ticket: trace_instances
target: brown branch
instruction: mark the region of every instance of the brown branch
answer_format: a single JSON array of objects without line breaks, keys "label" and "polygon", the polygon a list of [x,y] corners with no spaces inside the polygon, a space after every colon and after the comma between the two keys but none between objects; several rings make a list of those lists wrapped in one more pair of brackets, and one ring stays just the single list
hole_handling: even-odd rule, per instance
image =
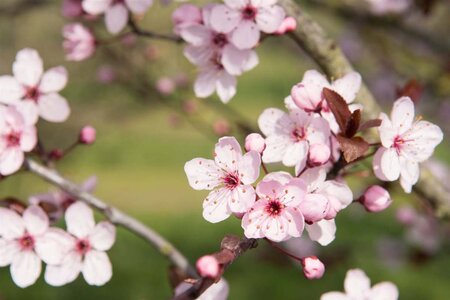
[{"label": "brown branch", "polygon": [[137,35],[140,36],[152,39],[156,39],[177,43],[182,43],[183,41],[180,37],[173,35],[169,35],[157,33],[146,30],[141,29],[131,17],[128,24],[130,27],[132,32]]},{"label": "brown branch", "polygon": [[212,278],[204,277],[196,281],[191,288],[180,294],[173,297],[172,300],[191,300],[196,299],[204,292],[213,284],[219,280],[226,268],[245,252],[250,249],[257,247],[257,240],[255,239],[240,238],[236,236],[230,235],[226,235],[223,239],[221,243],[221,250],[211,255],[215,257],[219,263],[221,268],[219,278]]},{"label": "brown branch", "polygon": [[[334,40],[330,38],[323,28],[306,13],[292,0],[280,0],[280,4],[283,6],[287,13],[295,18],[297,22],[297,27],[295,31],[288,34],[304,51],[310,55],[329,77],[334,78],[340,77],[354,70],[352,66]],[[418,183],[414,186],[414,190],[427,199],[435,210],[436,216],[440,218],[450,218],[450,193],[444,188],[443,183],[434,176],[423,164],[421,167],[421,177]],[[363,82],[356,101],[360,103],[364,106],[363,115],[365,119],[376,119],[381,111],[380,107],[366,85]]]},{"label": "brown branch", "polygon": [[107,204],[100,199],[88,193],[81,190],[77,185],[61,176],[55,171],[41,165],[33,160],[28,158],[25,162],[25,167],[31,172],[63,190],[77,199],[88,204],[104,215],[114,224],[122,227],[140,237],[146,241],[168,259],[177,267],[191,277],[197,277],[197,273],[180,251],[175,248],[171,243],[152,229],[141,222],[116,208]]}]

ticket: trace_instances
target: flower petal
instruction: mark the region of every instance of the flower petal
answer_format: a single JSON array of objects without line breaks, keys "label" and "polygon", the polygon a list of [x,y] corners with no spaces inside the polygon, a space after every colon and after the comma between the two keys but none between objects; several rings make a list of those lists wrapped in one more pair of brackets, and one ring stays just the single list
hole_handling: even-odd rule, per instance
[{"label": "flower petal", "polygon": [[352,269],[347,272],[346,277],[344,283],[344,288],[348,296],[349,296],[353,299],[364,299],[370,290],[370,280],[367,276],[362,270],[358,269]]},{"label": "flower petal", "polygon": [[110,249],[113,245],[115,241],[116,235],[116,229],[114,225],[109,222],[104,221],[97,224],[92,232],[89,236],[89,240],[93,247],[97,250],[102,251],[106,251]]},{"label": "flower petal", "polygon": [[223,175],[223,171],[216,165],[215,161],[201,158],[196,158],[187,162],[184,167],[185,172],[188,178],[189,183],[192,188],[196,190],[210,190],[218,186],[221,182],[221,178]]},{"label": "flower petal", "polygon": [[93,212],[91,208],[86,204],[82,202],[76,202],[69,207],[66,211],[65,216],[66,223],[68,232],[81,239],[86,238],[93,230],[95,226],[95,222]]},{"label": "flower petal", "polygon": [[112,0],[83,0],[81,3],[84,11],[88,12],[87,13],[95,15],[100,14],[105,12],[112,2]]},{"label": "flower petal", "polygon": [[46,267],[45,278],[46,283],[52,286],[62,286],[69,283],[74,281],[78,276],[81,271],[82,267],[82,258],[79,254],[74,251],[70,251],[66,256],[60,265],[49,265]]},{"label": "flower petal", "polygon": [[380,148],[377,152],[379,151],[382,152],[381,157],[380,167],[383,174],[388,181],[393,181],[399,178],[401,169],[399,161],[399,157],[397,153],[396,149],[392,148],[387,149],[385,148]]},{"label": "flower petal", "polygon": [[47,214],[43,210],[43,209],[38,206],[33,205],[28,207],[23,214],[23,219],[27,230],[30,234],[35,235],[40,235],[45,233],[49,227],[49,220]]},{"label": "flower petal", "polygon": [[215,158],[215,163],[221,168],[226,171],[230,173],[237,171],[239,168],[239,163],[242,158],[242,151],[240,146],[235,137],[223,137],[216,143],[214,152]]},{"label": "flower petal", "polygon": [[258,124],[260,129],[264,135],[269,136],[277,133],[284,132],[288,133],[293,126],[293,122],[290,119],[288,114],[281,110],[277,108],[269,108],[265,109],[258,119]]},{"label": "flower petal", "polygon": [[105,22],[107,30],[112,34],[116,34],[120,32],[126,25],[128,21],[129,16],[128,15],[129,13],[126,7],[122,4],[117,4],[110,7],[106,10],[105,17]]},{"label": "flower petal", "polygon": [[231,40],[234,45],[239,49],[243,50],[244,49],[250,49],[254,47],[258,44],[260,37],[260,32],[256,24],[251,21],[246,21],[244,20],[239,23],[239,25],[233,32],[231,36]]},{"label": "flower petal", "polygon": [[212,9],[210,17],[211,26],[215,31],[224,33],[228,33],[237,27],[241,20],[240,12],[224,5],[218,5]]},{"label": "flower petal", "polygon": [[4,75],[6,76],[0,76],[0,103],[7,104],[12,104],[19,101],[22,97],[24,94],[24,90],[22,86],[13,76],[8,76]]},{"label": "flower petal", "polygon": [[23,163],[24,159],[24,155],[22,151],[17,147],[13,147],[15,148],[8,148],[2,151],[0,155],[0,174],[4,175],[5,176],[10,175],[14,173],[19,170]]},{"label": "flower petal", "polygon": [[425,121],[421,121],[414,123],[411,129],[403,135],[403,139],[406,141],[401,149],[403,155],[405,155],[408,159],[417,161],[422,162],[430,158],[433,153],[436,146],[442,142],[443,138],[443,134],[441,129],[437,126],[429,122]]},{"label": "flower petal", "polygon": [[14,240],[8,240],[0,238],[0,267],[4,267],[11,264],[13,259],[17,254],[20,250],[19,244]]},{"label": "flower petal", "polygon": [[391,118],[393,126],[399,130],[398,134],[402,134],[408,130],[411,126],[413,122],[415,113],[414,108],[414,104],[409,97],[402,97],[395,101],[391,114]]},{"label": "flower petal", "polygon": [[216,87],[217,93],[220,99],[223,103],[228,103],[231,98],[236,94],[236,88],[237,82],[235,77],[224,70],[222,70],[219,75],[216,82]]},{"label": "flower petal", "polygon": [[15,255],[11,264],[10,270],[12,279],[17,286],[24,288],[34,284],[37,280],[41,272],[41,261],[37,255],[32,251],[22,251]]},{"label": "flower petal", "polygon": [[0,236],[8,240],[12,240],[21,237],[25,231],[25,225],[20,215],[13,211],[5,208],[0,207]]},{"label": "flower petal", "polygon": [[232,213],[229,207],[228,203],[231,198],[232,192],[224,187],[220,189],[211,191],[205,199],[203,203],[203,217],[208,221],[212,223],[216,223],[224,220],[228,218]]},{"label": "flower petal", "polygon": [[398,289],[393,283],[389,282],[382,282],[373,286],[369,294],[368,298],[371,300],[397,300],[399,295],[399,293]]},{"label": "flower petal", "polygon": [[245,184],[251,184],[255,182],[259,176],[261,163],[261,158],[260,154],[255,151],[250,151],[245,154],[241,158],[238,163],[238,168],[241,181]]},{"label": "flower petal", "polygon": [[37,254],[46,264],[51,265],[56,265],[61,263],[66,255],[75,243],[75,239],[69,234],[63,230],[58,228],[51,228],[42,236],[36,238],[35,250]]},{"label": "flower petal", "polygon": [[60,95],[56,93],[52,93],[46,94],[40,96],[38,100],[39,113],[41,117],[47,121],[52,122],[64,122],[69,116],[70,112],[70,108],[68,104],[66,99]]},{"label": "flower petal", "polygon": [[320,299],[321,300],[354,300],[352,299],[343,293],[342,292],[338,292],[332,291],[334,292],[328,292],[322,295]]},{"label": "flower petal", "polygon": [[279,28],[283,21],[285,17],[285,12],[283,8],[277,5],[266,7],[259,7],[256,17],[256,22],[260,30],[266,33],[273,33]]},{"label": "flower petal", "polygon": [[344,99],[348,104],[353,102],[360,88],[362,80],[360,74],[356,72],[350,72],[332,83],[332,89],[344,98]]},{"label": "flower petal", "polygon": [[188,43],[194,46],[206,46],[210,45],[212,38],[212,31],[205,26],[200,24],[193,24],[191,25],[183,28],[180,33],[181,37]]},{"label": "flower petal", "polygon": [[125,2],[127,6],[130,10],[131,11],[136,14],[142,14],[153,4],[153,0],[125,0]]},{"label": "flower petal", "polygon": [[412,187],[419,179],[420,173],[419,164],[416,162],[408,160],[403,157],[400,157],[400,168],[401,166],[400,182],[402,187],[406,193],[410,193],[412,189]]},{"label": "flower petal", "polygon": [[251,208],[254,203],[256,199],[256,195],[253,186],[249,185],[242,185],[235,188],[232,192],[231,197],[228,202],[228,206],[233,213],[245,213]]},{"label": "flower petal", "polygon": [[22,84],[28,87],[34,87],[38,84],[43,72],[43,62],[40,56],[36,50],[27,48],[21,50],[17,53],[15,61],[13,64],[13,73],[16,79]]},{"label": "flower petal", "polygon": [[68,79],[68,75],[67,71],[65,67],[59,66],[60,67],[55,67],[48,70],[44,73],[41,80],[39,84],[39,91],[43,93],[59,92],[61,90],[66,86]]},{"label": "flower petal", "polygon": [[330,219],[332,220],[322,220],[316,223],[310,225],[306,225],[306,229],[308,232],[310,239],[314,241],[317,241],[320,245],[325,246],[329,244],[335,239],[336,227],[334,219]]},{"label": "flower petal", "polygon": [[112,266],[110,261],[106,253],[101,251],[91,250],[85,256],[82,271],[84,278],[89,285],[100,286],[105,284],[111,279],[112,275]]}]

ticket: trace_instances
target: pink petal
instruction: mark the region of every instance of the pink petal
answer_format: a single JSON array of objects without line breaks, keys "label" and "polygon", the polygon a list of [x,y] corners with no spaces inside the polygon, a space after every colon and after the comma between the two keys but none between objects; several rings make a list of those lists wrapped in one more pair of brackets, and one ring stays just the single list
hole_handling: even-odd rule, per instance
[{"label": "pink petal", "polygon": [[262,158],[263,162],[268,163],[281,162],[286,152],[289,147],[293,146],[293,143],[289,136],[283,135],[272,135],[265,138],[266,147],[263,153]]},{"label": "pink petal", "polygon": [[0,76],[0,103],[8,104],[12,104],[17,102],[21,99],[24,94],[24,90],[21,84],[12,76],[8,76],[4,75],[6,76]]},{"label": "pink petal", "polygon": [[258,196],[262,199],[277,199],[279,194],[280,196],[283,192],[283,189],[285,185],[277,181],[269,179],[264,178],[256,187],[256,192]]},{"label": "pink petal", "polygon": [[260,37],[260,32],[256,24],[251,21],[246,21],[244,20],[239,23],[239,25],[233,32],[231,36],[231,41],[237,48],[242,50],[246,49],[250,49],[254,47],[258,44]]},{"label": "pink petal", "polygon": [[214,150],[215,160],[216,164],[228,172],[233,172],[238,170],[239,166],[238,164],[242,158],[242,151],[240,145],[234,137],[221,137],[215,147],[215,152]]},{"label": "pink petal", "polygon": [[379,133],[381,142],[383,146],[383,147],[387,148],[391,147],[394,141],[394,140],[398,134],[398,129],[394,128],[391,122],[385,113],[381,113],[379,117],[382,121],[381,125],[378,128]]},{"label": "pink petal", "polygon": [[0,155],[0,174],[4,175],[5,176],[10,175],[14,173],[19,170],[23,163],[24,159],[24,155],[22,151],[17,147],[13,147],[15,148],[8,148],[3,151]]},{"label": "pink petal", "polygon": [[294,143],[286,148],[286,151],[283,157],[282,163],[286,166],[294,166],[298,164],[299,162],[306,161],[309,148],[309,147],[308,143],[304,141],[302,141]]},{"label": "pink petal", "polygon": [[353,199],[353,195],[352,191],[347,184],[333,180],[330,180],[323,183],[316,191],[316,193],[319,193],[329,198],[330,203],[330,207],[337,212],[345,208],[352,203]]},{"label": "pink petal", "polygon": [[21,50],[17,53],[15,62],[13,64],[13,73],[17,80],[24,85],[28,87],[34,87],[38,84],[43,72],[43,63],[41,58],[37,51],[29,48],[26,48]]},{"label": "pink petal", "polygon": [[127,6],[130,10],[131,11],[136,14],[141,14],[145,13],[148,8],[153,4],[153,0],[125,0],[125,2]]},{"label": "pink petal", "polygon": [[303,79],[300,84],[302,88],[298,89],[299,94],[295,94],[296,90],[293,87],[293,94],[292,96],[295,103],[301,108],[314,110],[321,103],[323,99],[322,95],[322,91],[324,87],[329,87],[329,83],[326,77],[322,74],[315,70],[309,70],[304,73]]},{"label": "pink petal", "polygon": [[82,3],[83,10],[90,14],[97,15],[105,12],[112,2],[112,0],[83,0]]},{"label": "pink petal", "polygon": [[301,178],[307,185],[307,191],[311,193],[315,191],[325,182],[327,173],[325,168],[323,167],[316,167],[314,168],[310,168],[304,171],[299,178]]},{"label": "pink petal", "polygon": [[205,26],[200,24],[193,24],[182,29],[180,33],[181,37],[188,43],[193,45],[194,46],[205,46],[210,45],[212,38],[212,31]]},{"label": "pink petal", "polygon": [[241,20],[240,12],[224,5],[218,5],[212,9],[210,17],[211,26],[215,31],[224,33],[228,33],[237,27]]},{"label": "pink petal", "polygon": [[24,152],[28,152],[32,150],[33,150],[37,143],[37,132],[36,127],[32,126],[28,126],[23,129],[20,141],[20,147]]},{"label": "pink petal", "polygon": [[255,151],[250,151],[245,154],[238,162],[238,168],[240,176],[241,181],[245,184],[250,184],[254,183],[259,176],[261,163],[261,158],[259,154]]},{"label": "pink petal", "polygon": [[276,181],[281,184],[284,185],[288,184],[293,178],[292,175],[287,172],[282,171],[278,171],[276,172],[271,172],[264,177],[263,180],[266,181]]},{"label": "pink petal", "polygon": [[228,218],[232,213],[230,208],[228,204],[232,196],[232,191],[225,188],[220,189],[211,191],[205,199],[203,203],[203,217],[208,221],[212,223],[216,223],[224,220]]},{"label": "pink petal", "polygon": [[307,139],[310,144],[322,144],[329,145],[329,141],[331,133],[331,130],[328,122],[323,118],[319,116],[315,115],[311,120],[309,125],[307,129]]},{"label": "pink petal", "polygon": [[[212,57],[214,54],[213,48],[209,46],[197,46],[187,45],[184,49],[183,54],[184,52],[184,55],[192,64],[197,65],[201,65],[205,64],[210,61]],[[212,82],[211,86],[212,90],[208,95],[208,96],[212,94],[214,90],[214,85]]]},{"label": "pink petal", "polygon": [[425,121],[419,121],[414,123],[411,129],[402,136],[406,141],[401,150],[407,158],[413,159],[419,162],[422,162],[430,158],[433,153],[436,146],[442,142],[443,138],[443,133],[441,129],[437,126],[429,122]]},{"label": "pink petal", "polygon": [[11,264],[10,270],[12,278],[15,284],[20,287],[23,288],[33,285],[37,280],[41,272],[41,261],[35,253],[31,251],[22,251],[15,255]]},{"label": "pink petal", "polygon": [[82,256],[73,251],[67,254],[64,259],[60,265],[49,265],[46,267],[45,278],[46,283],[52,286],[62,286],[69,283],[73,282],[78,276],[81,271],[82,267]]},{"label": "pink petal", "polygon": [[69,207],[66,211],[65,215],[65,219],[67,227],[68,232],[79,238],[85,238],[89,236],[94,229],[95,223],[93,212],[91,208],[86,204],[82,202],[76,202]]},{"label": "pink petal", "polygon": [[260,30],[266,33],[274,33],[280,26],[282,24],[285,17],[285,12],[283,8],[277,5],[273,6],[265,7],[259,7],[256,17],[256,22]]},{"label": "pink petal", "polygon": [[289,207],[297,207],[304,199],[306,195],[306,183],[302,179],[296,178],[292,178],[282,189],[277,191],[278,194],[277,197],[283,204]]},{"label": "pink petal", "polygon": [[106,253],[101,251],[91,250],[85,256],[82,271],[84,278],[89,285],[102,286],[110,280],[112,276],[112,266],[110,261]]},{"label": "pink petal", "polygon": [[249,4],[251,2],[248,0],[224,0],[224,2],[228,7],[237,9],[242,8]]},{"label": "pink petal", "polygon": [[354,300],[352,299],[343,293],[341,292],[329,292],[324,294],[323,294],[320,299],[321,300]]},{"label": "pink petal", "polygon": [[39,235],[44,234],[47,230],[49,226],[49,220],[47,214],[38,206],[30,206],[23,212],[23,219],[27,230],[30,234],[35,235]]},{"label": "pink petal", "polygon": [[[381,158],[381,171],[388,181],[393,181],[399,178],[401,169],[399,161],[399,157],[397,153],[396,149],[392,148],[387,149],[385,148],[381,148],[383,152]],[[380,151],[379,149],[377,152]]]},{"label": "pink petal", "polygon": [[198,76],[194,84],[194,91],[196,96],[200,98],[204,98],[208,97],[213,94],[216,88],[217,73],[216,70],[210,69],[209,68],[201,71]]},{"label": "pink petal", "polygon": [[276,108],[269,108],[265,109],[258,119],[258,123],[259,127],[263,134],[267,136],[275,134],[280,132],[284,132],[288,133],[289,129],[293,127],[292,122],[289,117],[288,114],[281,110]]},{"label": "pink petal", "polygon": [[26,100],[25,101],[21,101],[15,104],[14,106],[16,109],[22,116],[26,125],[32,125],[36,124],[39,118],[39,110],[38,106],[34,101]]},{"label": "pink petal", "polygon": [[116,233],[116,229],[114,225],[109,222],[104,221],[97,224],[92,232],[89,236],[89,240],[93,247],[97,250],[102,251],[106,251],[110,249],[113,245],[115,241]]},{"label": "pink petal", "polygon": [[307,222],[318,222],[324,218],[329,208],[328,206],[329,204],[328,199],[322,195],[318,194],[307,194],[304,199],[300,204],[299,208],[304,217]]},{"label": "pink petal", "polygon": [[233,213],[245,213],[251,208],[254,203],[256,199],[256,195],[253,186],[249,185],[242,185],[235,188],[232,192],[231,197],[228,202],[228,206]]},{"label": "pink petal", "polygon": [[325,246],[329,244],[335,239],[336,227],[334,219],[330,219],[332,220],[322,220],[318,222],[311,225],[306,225],[306,229],[311,240],[316,241],[320,244],[320,245]]},{"label": "pink petal", "polygon": [[332,89],[342,96],[347,103],[353,102],[360,88],[362,80],[360,74],[356,72],[350,72],[332,83]]},{"label": "pink petal", "polygon": [[412,125],[414,118],[414,104],[409,97],[403,97],[395,101],[391,114],[392,125],[399,130],[399,134],[406,132]]},{"label": "pink petal", "polygon": [[288,222],[288,228],[287,232],[289,236],[294,237],[300,237],[302,234],[304,230],[305,226],[305,221],[303,216],[300,212],[300,211],[294,208],[289,207],[284,211],[284,216]]},{"label": "pink petal", "polygon": [[0,207],[0,236],[5,239],[9,240],[13,240],[22,236],[25,231],[25,225],[22,218],[15,212],[11,210],[4,208]]},{"label": "pink petal", "polygon": [[355,299],[364,299],[370,290],[370,280],[367,276],[362,270],[358,269],[352,269],[347,272],[346,277],[344,283],[344,288],[348,296]]},{"label": "pink petal", "polygon": [[420,172],[419,168],[419,164],[417,162],[408,160],[403,157],[400,157],[400,165],[401,169],[400,174],[400,181],[401,185],[406,193],[410,193],[413,185],[419,180]]},{"label": "pink petal", "polygon": [[399,296],[399,292],[398,289],[393,283],[389,282],[382,282],[373,286],[368,297],[371,300],[397,300]]},{"label": "pink petal", "polygon": [[223,176],[223,172],[216,164],[213,160],[211,160],[200,158],[195,158],[185,164],[184,170],[188,178],[189,183],[192,188],[198,190],[203,190],[205,189],[210,190],[218,186],[221,182],[221,177]]},{"label": "pink petal", "polygon": [[63,89],[66,85],[68,80],[68,76],[67,71],[65,67],[60,66],[56,67],[50,69],[43,74],[41,81],[39,85],[39,91],[43,93],[47,93],[58,92]]},{"label": "pink petal", "polygon": [[386,149],[387,148],[381,147],[380,147],[375,154],[372,162],[373,168],[374,173],[377,178],[383,181],[389,181],[384,174],[381,167],[381,159]]},{"label": "pink petal", "polygon": [[241,75],[244,71],[248,71],[254,67],[258,64],[258,58],[255,51],[251,50],[240,50],[231,44],[229,44],[224,47],[221,59],[221,62],[228,73],[232,75]]},{"label": "pink petal", "polygon": [[98,181],[96,176],[91,176],[82,183],[81,188],[82,190],[86,192],[91,193],[95,190],[97,184],[97,180]]},{"label": "pink petal", "polygon": [[69,116],[70,112],[70,108],[68,104],[66,99],[56,93],[50,93],[52,94],[47,94],[40,96],[38,101],[39,111],[40,116],[47,121],[52,122],[64,122]]},{"label": "pink petal", "polygon": [[265,220],[266,216],[264,212],[265,206],[268,201],[262,200],[258,200],[254,205],[251,210],[244,215],[241,225],[244,230],[244,233],[247,238],[260,238],[264,237],[261,226],[261,223]]},{"label": "pink petal", "polygon": [[126,7],[122,4],[117,4],[110,7],[106,10],[105,17],[105,21],[107,30],[112,34],[116,34],[123,30],[126,25],[128,21],[129,16],[128,15],[129,13]]},{"label": "pink petal", "polygon": [[0,267],[4,267],[10,265],[12,262],[13,258],[17,255],[20,250],[19,244],[14,240],[8,240],[0,238]]},{"label": "pink petal", "polygon": [[63,230],[58,228],[51,228],[42,236],[36,238],[35,250],[37,254],[46,264],[53,265],[57,265],[61,263],[69,251],[75,243],[75,239],[73,237]]},{"label": "pink petal", "polygon": [[236,86],[237,82],[235,77],[229,74],[225,71],[222,71],[216,82],[216,87],[217,93],[220,99],[223,103],[228,103],[231,98],[236,94]]}]

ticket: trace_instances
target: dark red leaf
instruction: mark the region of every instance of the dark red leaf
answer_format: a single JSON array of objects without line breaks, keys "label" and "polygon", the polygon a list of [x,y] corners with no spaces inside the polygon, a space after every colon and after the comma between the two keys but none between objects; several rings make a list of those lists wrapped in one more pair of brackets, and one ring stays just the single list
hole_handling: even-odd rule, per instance
[{"label": "dark red leaf", "polygon": [[359,128],[361,119],[361,113],[359,109],[353,112],[347,122],[346,127],[345,136],[349,138],[353,137],[357,132]]},{"label": "dark red leaf", "polygon": [[337,138],[344,156],[346,162],[349,163],[364,155],[364,154],[369,148],[369,143],[366,142],[363,138],[359,137],[355,137],[349,138],[338,135]]},{"label": "dark red leaf", "polygon": [[380,126],[382,121],[381,119],[373,119],[365,122],[360,126],[359,131],[362,131],[371,128]]},{"label": "dark red leaf", "polygon": [[422,95],[423,91],[423,87],[417,80],[413,79],[407,82],[403,87],[397,90],[397,96],[400,97],[406,96],[411,98],[412,101],[416,104],[418,103]]},{"label": "dark red leaf", "polygon": [[346,133],[346,127],[347,123],[351,116],[351,113],[348,107],[348,105],[343,98],[339,94],[332,90],[327,88],[323,88],[323,94],[326,100],[331,111],[335,117],[341,131],[341,132]]}]

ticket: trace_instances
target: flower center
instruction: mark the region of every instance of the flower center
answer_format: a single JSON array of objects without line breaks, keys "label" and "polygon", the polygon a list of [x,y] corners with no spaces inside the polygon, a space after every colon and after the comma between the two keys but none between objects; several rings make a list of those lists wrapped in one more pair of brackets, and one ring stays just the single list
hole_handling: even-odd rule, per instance
[{"label": "flower center", "polygon": [[304,128],[302,126],[301,128],[297,128],[292,131],[291,136],[292,138],[295,142],[304,140],[306,136],[306,133]]},{"label": "flower center", "polygon": [[257,8],[254,7],[249,5],[250,6],[246,6],[242,11],[242,18],[246,20],[254,20],[256,16],[257,12]]},{"label": "flower center", "polygon": [[266,206],[265,209],[267,213],[271,216],[276,216],[280,215],[283,209],[284,209],[284,205],[278,200],[270,200]]},{"label": "flower center", "polygon": [[15,147],[19,146],[20,142],[20,138],[21,134],[13,131],[6,135],[6,139],[7,147]]},{"label": "flower center", "polygon": [[213,40],[213,44],[214,44],[220,48],[224,47],[228,42],[226,35],[222,33],[218,33],[214,35]]},{"label": "flower center", "polygon": [[91,246],[89,241],[85,239],[82,239],[78,240],[75,247],[77,252],[82,255],[84,255],[91,250]]},{"label": "flower center", "polygon": [[26,99],[30,99],[36,102],[37,102],[40,95],[40,93],[37,87],[29,87],[26,89],[25,96]]},{"label": "flower center", "polygon": [[237,187],[240,183],[240,179],[237,173],[229,173],[223,178],[223,182],[224,182],[226,188],[231,189],[233,189]]},{"label": "flower center", "polygon": [[397,153],[401,153],[400,152],[406,142],[410,141],[409,140],[405,140],[400,136],[399,135],[394,138],[393,147],[396,149]]},{"label": "flower center", "polygon": [[27,233],[19,239],[19,243],[21,250],[33,250],[34,248],[35,242],[33,237]]}]

